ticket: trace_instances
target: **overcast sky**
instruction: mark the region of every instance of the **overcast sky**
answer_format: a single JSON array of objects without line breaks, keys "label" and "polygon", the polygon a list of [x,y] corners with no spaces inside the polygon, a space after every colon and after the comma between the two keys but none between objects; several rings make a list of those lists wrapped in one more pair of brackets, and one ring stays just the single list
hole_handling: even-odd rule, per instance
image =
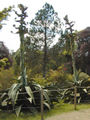
[{"label": "overcast sky", "polygon": [[[62,19],[63,19],[63,18],[67,13],[68,15],[70,20],[76,21],[75,22],[75,29],[79,31],[80,30],[85,29],[85,28],[90,26],[90,0],[0,0],[0,10],[2,10],[2,9],[11,5],[13,5],[18,6],[16,5],[22,3],[24,5],[28,7],[28,12],[27,10],[29,18],[30,19],[32,19],[37,11],[42,8],[42,7],[46,2],[52,5],[53,6],[55,11],[58,12],[59,17]],[[14,16],[12,13],[11,17],[8,18],[7,25],[4,25],[2,30],[0,32],[0,41],[4,41],[5,45],[7,46],[9,50],[12,50],[16,51],[19,47],[19,36],[15,34],[13,34],[9,31],[12,31],[12,26],[14,22]]]}]

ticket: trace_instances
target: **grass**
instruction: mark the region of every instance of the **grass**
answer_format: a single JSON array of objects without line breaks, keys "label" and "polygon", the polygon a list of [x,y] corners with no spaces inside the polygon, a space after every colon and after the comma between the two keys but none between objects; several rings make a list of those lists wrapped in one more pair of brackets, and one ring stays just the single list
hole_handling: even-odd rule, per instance
[{"label": "grass", "polygon": [[[0,120],[13,120],[11,119],[16,120],[40,120],[41,116],[40,117],[40,113],[31,115],[31,114],[28,113],[26,114],[21,113],[19,117],[17,118],[15,114],[14,113],[0,112]],[[49,111],[44,113],[44,118],[45,118],[56,115],[57,114],[61,114],[67,112],[74,111],[74,107],[73,104],[69,104],[59,103],[55,105],[54,109],[52,109]],[[87,109],[90,108],[90,104],[79,104],[81,105],[77,105],[77,110],[83,109]]]},{"label": "grass", "polygon": [[19,117],[16,117],[16,115],[12,113],[2,112],[0,112],[0,120],[40,120],[40,114],[32,115],[28,113],[26,114],[21,113]]}]

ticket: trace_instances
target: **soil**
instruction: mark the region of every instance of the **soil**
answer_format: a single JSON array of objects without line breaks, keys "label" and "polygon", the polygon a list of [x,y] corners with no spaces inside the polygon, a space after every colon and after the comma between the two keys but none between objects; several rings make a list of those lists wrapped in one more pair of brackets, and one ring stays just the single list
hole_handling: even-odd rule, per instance
[{"label": "soil", "polygon": [[46,119],[47,120],[90,120],[90,109],[85,109],[83,110],[75,111],[61,114],[60,115],[56,115]]}]

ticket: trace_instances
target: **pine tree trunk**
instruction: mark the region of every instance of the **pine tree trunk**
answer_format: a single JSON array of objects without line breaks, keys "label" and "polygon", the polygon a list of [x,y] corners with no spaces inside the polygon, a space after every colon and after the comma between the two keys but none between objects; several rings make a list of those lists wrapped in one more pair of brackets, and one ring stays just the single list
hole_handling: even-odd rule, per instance
[{"label": "pine tree trunk", "polygon": [[46,72],[47,60],[47,44],[46,31],[46,23],[45,25],[45,33],[44,46],[44,52],[43,65],[43,77],[46,78]]}]

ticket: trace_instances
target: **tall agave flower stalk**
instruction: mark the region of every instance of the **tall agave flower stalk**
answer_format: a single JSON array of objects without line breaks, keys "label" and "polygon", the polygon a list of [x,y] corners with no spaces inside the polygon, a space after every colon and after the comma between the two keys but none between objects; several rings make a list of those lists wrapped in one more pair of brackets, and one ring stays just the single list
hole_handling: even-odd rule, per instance
[{"label": "tall agave flower stalk", "polygon": [[24,34],[22,30],[20,34],[19,33],[20,37],[20,61],[21,75],[21,81],[24,86],[28,85],[27,84],[26,74],[26,70],[24,62]]},{"label": "tall agave flower stalk", "polygon": [[[71,51],[72,63],[73,70],[74,82],[76,86],[77,82],[77,78],[76,69],[75,62],[74,51],[74,47],[73,49],[74,45],[74,40],[72,44],[72,41],[73,35],[71,39],[70,37],[70,43],[71,49],[72,53]],[[72,35],[72,32],[71,33]]]},{"label": "tall agave flower stalk", "polygon": [[27,8],[28,7],[25,7],[21,4],[18,5],[18,6],[21,12],[21,14],[18,14],[15,10],[15,13],[18,17],[19,18],[21,19],[15,21],[18,22],[20,24],[18,28],[17,27],[18,31],[17,33],[19,33],[20,39],[20,64],[21,74],[20,79],[24,87],[25,85],[26,87],[27,83],[26,70],[24,60],[24,54],[25,52],[24,47],[25,49],[24,44],[24,36],[27,31],[26,26],[25,19],[27,16],[26,12]]},{"label": "tall agave flower stalk", "polygon": [[72,63],[73,73],[75,86],[77,83],[77,75],[75,61],[74,53],[75,51],[75,41],[77,37],[76,33],[75,32],[72,27],[74,26],[74,23],[73,22],[69,22],[68,17],[69,16],[65,16],[64,21],[65,19],[66,25],[69,27],[66,28],[67,32],[66,37],[65,35],[66,41],[67,42],[69,42],[68,46],[69,45],[71,45],[67,47],[69,47],[70,54],[71,52]]},{"label": "tall agave flower stalk", "polygon": [[73,29],[74,23],[69,21],[68,18],[68,16],[65,16],[64,21],[65,19],[66,25],[69,27],[67,28],[66,29],[68,33],[66,37],[67,41],[68,40],[70,44],[70,49],[72,61],[73,72],[74,82],[75,87],[74,88],[74,108],[76,111],[76,101],[77,87],[77,81],[78,83],[77,77],[77,73],[75,63],[74,50],[75,52],[75,41],[77,37],[77,36],[74,30]]},{"label": "tall agave flower stalk", "polygon": [[[15,10],[15,12],[18,17],[20,19],[15,21],[18,22],[20,24],[19,27],[14,26],[18,29],[18,30],[17,34],[18,33],[20,37],[20,60],[21,76],[20,75],[19,80],[22,80],[18,83],[15,83],[6,91],[2,94],[2,97],[0,97],[0,109],[5,109],[5,108],[9,110],[13,109],[13,111],[15,111],[17,116],[19,116],[21,109],[24,112],[28,111],[34,113],[37,111],[40,111],[40,104],[43,104],[41,105],[42,107],[42,114],[44,108],[47,109],[47,108],[50,109],[50,105],[51,106],[53,105],[53,101],[51,102],[49,97],[50,95],[50,94],[46,88],[42,87],[38,84],[33,83],[29,83],[27,84],[26,74],[26,70],[24,62],[24,51],[25,53],[24,44],[24,36],[26,32],[27,34],[26,24],[24,20],[27,16],[25,11],[26,11],[27,8],[20,4],[19,6],[18,6],[21,12],[19,15]],[[42,95],[40,93],[41,89],[42,91]],[[36,91],[38,92],[33,92],[33,90]],[[41,95],[42,97],[40,98]],[[43,115],[42,118],[43,120]],[[42,101],[44,102],[41,102]]]}]

